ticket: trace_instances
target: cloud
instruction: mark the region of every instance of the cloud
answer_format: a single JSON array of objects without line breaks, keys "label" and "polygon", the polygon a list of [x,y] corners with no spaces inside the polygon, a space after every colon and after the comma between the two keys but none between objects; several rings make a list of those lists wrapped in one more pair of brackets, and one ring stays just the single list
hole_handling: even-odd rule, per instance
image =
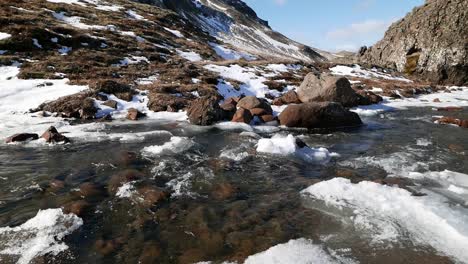
[{"label": "cloud", "polygon": [[358,23],[354,23],[347,27],[339,29],[334,30],[327,32],[326,37],[332,39],[345,39],[363,35],[378,34],[385,32],[390,25],[391,25],[392,21],[370,20],[360,22]]},{"label": "cloud", "polygon": [[280,5],[285,5],[287,2],[287,0],[274,0],[275,4]]}]

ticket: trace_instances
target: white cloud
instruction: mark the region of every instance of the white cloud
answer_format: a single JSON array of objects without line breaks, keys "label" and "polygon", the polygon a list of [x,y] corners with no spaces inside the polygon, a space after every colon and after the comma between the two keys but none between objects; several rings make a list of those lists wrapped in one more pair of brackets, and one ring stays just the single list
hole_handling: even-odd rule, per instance
[{"label": "white cloud", "polygon": [[391,24],[393,22],[391,21],[371,20],[367,20],[359,23],[354,23],[347,27],[330,31],[326,35],[327,38],[334,39],[345,39],[352,38],[358,36],[376,34],[384,33]]}]

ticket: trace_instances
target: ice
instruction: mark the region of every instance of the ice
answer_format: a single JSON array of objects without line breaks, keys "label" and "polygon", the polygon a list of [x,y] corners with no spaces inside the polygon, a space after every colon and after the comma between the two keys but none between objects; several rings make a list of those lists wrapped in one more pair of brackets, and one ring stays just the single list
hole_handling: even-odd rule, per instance
[{"label": "ice", "polygon": [[177,30],[173,30],[169,28],[165,27],[164,28],[165,30],[171,33],[177,37],[179,38],[183,38],[184,37],[182,33],[181,32]]},{"label": "ice", "polygon": [[11,37],[11,34],[6,33],[2,32],[0,32],[0,40],[3,40]]},{"label": "ice", "polygon": [[344,263],[339,261],[330,255],[322,246],[315,244],[310,239],[300,238],[301,239],[291,240],[286,243],[274,246],[263,252],[250,256],[245,260],[244,264],[319,264],[327,264]]},{"label": "ice", "polygon": [[[363,235],[370,238],[372,244],[389,246],[406,239],[417,245],[430,246],[440,253],[451,257],[458,261],[464,262],[468,260],[468,209],[458,206],[451,206],[446,198],[437,194],[427,191],[427,196],[418,197],[403,189],[387,186],[372,182],[364,181],[353,185],[350,180],[342,178],[336,178],[331,180],[318,183],[307,188],[302,193],[305,197],[324,202],[330,210],[337,209],[343,213],[342,222],[351,221],[351,225]],[[353,215],[348,216],[349,212]]]},{"label": "ice", "polygon": [[7,255],[19,257],[16,263],[21,264],[31,263],[34,258],[48,254],[55,255],[68,249],[68,246],[62,241],[65,237],[78,229],[83,223],[82,219],[73,214],[64,214],[61,209],[49,209],[45,210],[39,210],[36,216],[30,219],[21,225],[14,227],[4,227],[0,228],[0,263],[3,256]]},{"label": "ice", "polygon": [[289,135],[285,136],[280,134],[276,134],[271,138],[264,138],[259,140],[257,146],[257,152],[277,155],[288,156],[294,156],[303,160],[307,162],[314,163],[325,163],[329,162],[332,157],[337,155],[335,153],[331,153],[325,148],[311,148],[307,146],[300,148],[296,143],[296,139],[293,135]]},{"label": "ice", "polygon": [[119,63],[111,66],[126,66],[134,64],[139,64],[143,62],[146,63],[150,63],[149,61],[146,57],[142,56],[133,56],[129,57],[124,57]]},{"label": "ice", "polygon": [[60,55],[64,56],[69,54],[68,53],[72,51],[72,48],[70,47],[62,46],[58,51],[60,54]]},{"label": "ice", "polygon": [[373,78],[379,78],[383,79],[400,81],[405,82],[412,82],[412,81],[403,77],[398,77],[390,76],[392,75],[386,73],[363,69],[361,66],[356,64],[352,67],[342,65],[338,65],[334,67],[330,68],[331,73],[335,75],[350,76],[355,77],[359,77],[368,79]]},{"label": "ice", "polygon": [[201,61],[202,59],[202,57],[197,53],[193,51],[188,51],[176,50],[179,55],[180,56],[192,62]]},{"label": "ice", "polygon": [[39,43],[38,39],[33,38],[32,41],[33,41],[33,45],[38,48],[41,49],[43,48],[41,44]]},{"label": "ice", "polygon": [[162,145],[149,146],[142,149],[142,151],[141,151],[143,155],[149,157],[153,157],[162,155],[167,154],[175,154],[183,152],[188,150],[194,146],[196,144],[191,139],[184,137],[178,137],[175,136],[171,137],[170,141],[165,143]]}]

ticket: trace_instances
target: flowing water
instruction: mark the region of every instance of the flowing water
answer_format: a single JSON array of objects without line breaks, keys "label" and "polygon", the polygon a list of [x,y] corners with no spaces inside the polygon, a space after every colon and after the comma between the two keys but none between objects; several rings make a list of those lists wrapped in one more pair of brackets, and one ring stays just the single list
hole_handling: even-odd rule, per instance
[{"label": "flowing water", "polygon": [[[32,263],[180,263],[238,261],[293,239],[306,238],[318,245],[336,262],[357,263],[465,263],[466,254],[452,248],[466,245],[468,222],[464,222],[468,214],[465,189],[446,177],[424,177],[432,172],[455,171],[462,183],[468,175],[468,138],[466,129],[433,123],[432,117],[436,113],[430,108],[413,108],[364,118],[364,127],[344,131],[264,130],[255,131],[263,138],[279,133],[296,135],[312,147],[322,147],[339,154],[325,164],[309,163],[297,157],[256,153],[257,138],[240,127],[227,129],[193,127],[184,122],[167,122],[111,123],[102,126],[99,133],[129,133],[146,132],[143,140],[114,140],[87,138],[75,139],[73,144],[51,146],[43,145],[0,145],[0,227],[23,227],[16,230],[0,229],[0,263],[15,263],[27,254],[31,254]],[[39,230],[24,234],[23,224],[31,218],[48,222],[48,217],[39,219],[38,210],[61,207],[79,214],[82,224],[75,219],[58,220],[65,229],[77,224],[63,239],[52,233],[52,241],[61,240],[60,245],[69,246],[67,250],[50,251],[47,255],[26,246],[14,254],[6,251],[19,240],[28,241],[38,235]],[[351,180],[346,191],[358,186],[359,181],[380,181],[388,176],[397,177],[400,185],[411,192],[397,193],[409,201],[396,197],[383,200],[377,195],[388,190],[372,185],[365,196],[354,198],[339,192],[340,206],[335,206],[317,196],[304,194],[303,190],[318,182],[343,177]],[[433,219],[440,212],[441,232],[426,224],[423,219]],[[169,148],[143,152],[144,147],[162,145],[168,142],[175,143]],[[334,192],[328,184],[316,192]],[[437,205],[421,207],[419,203],[437,201]],[[468,119],[468,110],[454,114]],[[443,246],[454,241],[459,243],[448,249]],[[378,190],[373,201],[372,190]]]}]

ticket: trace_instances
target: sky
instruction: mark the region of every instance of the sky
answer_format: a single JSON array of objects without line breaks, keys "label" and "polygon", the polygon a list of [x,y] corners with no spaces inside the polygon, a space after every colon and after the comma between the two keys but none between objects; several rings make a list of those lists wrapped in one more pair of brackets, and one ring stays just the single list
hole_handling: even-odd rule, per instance
[{"label": "sky", "polygon": [[382,38],[386,30],[392,23],[403,17],[415,7],[424,4],[424,0],[243,0],[255,10],[260,18],[267,20],[273,29],[299,42],[321,49],[334,52],[342,50],[355,51],[364,45],[370,46]]}]

